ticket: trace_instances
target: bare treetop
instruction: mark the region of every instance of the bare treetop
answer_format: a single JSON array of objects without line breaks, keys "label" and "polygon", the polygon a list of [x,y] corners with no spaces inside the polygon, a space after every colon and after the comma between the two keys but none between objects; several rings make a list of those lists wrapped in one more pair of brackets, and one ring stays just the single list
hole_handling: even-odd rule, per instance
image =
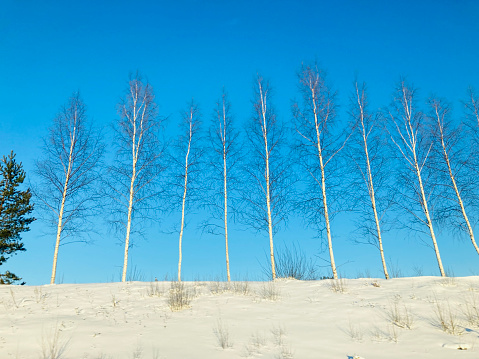
[{"label": "bare treetop", "polygon": [[118,113],[120,117],[115,128],[118,147],[115,163],[109,169],[109,175],[106,182],[112,206],[112,222],[117,229],[125,235],[125,250],[122,277],[122,281],[126,280],[128,257],[128,252],[132,242],[130,237],[131,233],[141,233],[141,229],[135,230],[135,225],[146,219],[149,211],[156,208],[158,196],[162,191],[158,184],[160,175],[164,170],[164,164],[160,163],[164,150],[164,146],[158,138],[161,125],[161,120],[158,115],[153,90],[150,84],[143,82],[141,76],[137,73],[135,77],[131,76],[125,96],[118,104]]},{"label": "bare treetop", "polygon": [[53,125],[50,130],[50,135],[44,142],[44,159],[37,161],[35,172],[40,179],[40,185],[34,189],[34,194],[40,201],[40,207],[51,213],[50,219],[52,224],[57,227],[57,235],[55,247],[51,284],[55,283],[57,257],[60,243],[65,244],[65,240],[71,233],[76,233],[75,242],[86,233],[86,226],[89,217],[95,213],[94,206],[97,192],[93,185],[99,178],[99,167],[104,151],[104,145],[101,141],[101,132],[93,130],[87,119],[85,106],[78,93],[74,93],[67,105],[63,106]]}]

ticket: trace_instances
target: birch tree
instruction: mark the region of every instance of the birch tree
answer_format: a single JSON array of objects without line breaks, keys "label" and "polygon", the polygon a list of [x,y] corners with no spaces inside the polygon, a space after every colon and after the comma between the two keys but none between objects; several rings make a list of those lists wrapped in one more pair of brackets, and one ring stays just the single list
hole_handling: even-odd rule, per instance
[{"label": "birch tree", "polygon": [[112,221],[124,238],[124,253],[123,257],[122,282],[126,281],[129,254],[129,250],[132,245],[132,234],[141,232],[134,230],[135,224],[144,223],[148,213],[154,208],[158,195],[162,191],[158,184],[159,176],[164,170],[164,166],[161,161],[164,150],[164,146],[159,139],[159,131],[161,127],[161,120],[158,115],[153,88],[149,83],[142,80],[138,73],[130,78],[124,98],[118,104],[119,119],[115,127],[116,136],[115,141],[118,147],[114,163],[109,169],[109,174],[106,184],[109,190],[108,194],[112,200]]},{"label": "birch tree", "polygon": [[[359,220],[358,226],[361,230],[361,234],[366,237],[369,243],[378,248],[385,278],[389,278],[384,252],[382,231],[385,213],[391,202],[386,198],[391,194],[387,193],[386,158],[384,152],[386,147],[382,140],[382,129],[380,125],[380,117],[369,112],[365,83],[360,86],[356,81],[354,93],[351,100],[352,109],[351,114],[351,127],[356,128],[347,148],[347,157],[352,160],[352,188],[363,188],[365,191],[354,191],[354,197],[358,199],[362,210]],[[361,195],[367,192],[366,196]]]},{"label": "birch tree", "polygon": [[438,178],[443,189],[440,207],[437,211],[439,216],[443,217],[449,225],[454,227],[456,223],[459,223],[459,228],[467,233],[477,253],[479,254],[479,249],[475,239],[471,217],[471,211],[476,205],[478,199],[476,194],[477,188],[475,175],[468,169],[468,165],[471,160],[469,148],[470,144],[463,126],[454,127],[450,116],[450,109],[444,100],[440,100],[436,98],[429,99],[430,113],[429,118],[431,122],[434,145],[435,162],[433,168]]},{"label": "birch tree", "polygon": [[240,161],[239,135],[238,131],[233,127],[233,119],[230,109],[230,103],[224,89],[222,95],[215,108],[211,126],[209,130],[210,150],[211,158],[208,163],[211,169],[209,178],[210,188],[207,194],[206,205],[212,218],[205,223],[205,228],[208,233],[224,235],[227,280],[231,282],[228,238],[228,220],[231,215],[231,192],[237,190],[238,180],[236,173],[236,169],[239,159]]},{"label": "birch tree", "polygon": [[337,193],[338,177],[338,164],[336,156],[344,147],[348,137],[342,133],[338,134],[335,107],[335,93],[331,91],[325,79],[325,74],[316,67],[303,65],[298,76],[303,102],[302,106],[293,104],[293,112],[298,140],[297,148],[299,161],[304,174],[305,190],[300,199],[299,205],[310,224],[320,230],[325,229],[330,262],[333,278],[338,278],[333,249],[331,226],[332,212],[331,214],[328,191]]},{"label": "birch tree", "polygon": [[468,93],[468,99],[465,103],[466,111],[466,115],[468,118],[469,122],[475,127],[479,127],[479,99],[472,88],[469,88]]},{"label": "birch tree", "polygon": [[181,218],[179,230],[179,238],[178,247],[179,251],[178,268],[178,281],[181,281],[182,264],[183,254],[183,237],[185,225],[185,218],[188,205],[197,200],[199,183],[197,181],[200,169],[200,161],[204,151],[201,147],[200,140],[201,140],[200,129],[201,124],[198,106],[192,101],[189,105],[187,110],[182,113],[182,119],[180,125],[180,135],[178,140],[174,147],[175,152],[171,159],[174,163],[175,173],[175,180],[174,184],[177,190],[176,194],[171,199],[177,202],[172,205],[176,208],[180,202],[181,210]]},{"label": "birch tree", "polygon": [[[268,234],[269,242],[272,280],[276,280],[276,271],[274,257],[274,244],[273,240],[274,234],[279,228],[279,224],[285,221],[287,217],[289,179],[287,178],[289,169],[288,158],[284,147],[286,142],[284,125],[278,120],[274,109],[271,103],[272,91],[268,82],[258,75],[255,81],[253,107],[253,114],[246,131],[249,144],[250,157],[245,166],[247,188],[244,189],[243,198],[247,204],[247,211],[243,213],[243,219],[249,226],[258,231],[264,231]],[[250,187],[253,183],[255,188]]]},{"label": "birch tree", "polygon": [[400,177],[402,181],[397,187],[397,191],[401,194],[399,205],[412,216],[413,221],[418,222],[420,232],[422,226],[426,226],[432,242],[432,248],[435,253],[441,276],[445,276],[444,270],[436,238],[430,206],[430,192],[427,192],[427,182],[429,178],[426,165],[430,154],[432,144],[429,140],[425,130],[426,124],[423,114],[416,109],[416,94],[414,89],[402,80],[397,89],[391,110],[389,114],[390,120],[389,132],[392,141],[396,147],[402,160],[402,169]]},{"label": "birch tree", "polygon": [[[104,146],[100,140],[101,134],[93,129],[89,123],[86,113],[86,108],[78,93],[74,93],[55,119],[48,138],[44,139],[43,158],[35,163],[35,172],[39,180],[39,185],[32,189],[39,205],[45,214],[51,214],[50,223],[56,227],[56,236],[54,250],[52,271],[50,283],[55,284],[58,257],[60,245],[82,240],[81,234],[87,233],[88,219],[93,215],[96,195],[95,186],[99,178],[99,167],[104,151]],[[75,239],[70,240],[72,234],[76,234]]]},{"label": "birch tree", "polygon": [[466,166],[471,172],[476,174],[476,177],[479,173],[479,98],[476,94],[473,88],[469,88],[468,93],[468,99],[464,102],[465,108],[465,119],[464,124],[470,134],[470,138],[471,142],[470,147],[470,157],[467,162]]}]

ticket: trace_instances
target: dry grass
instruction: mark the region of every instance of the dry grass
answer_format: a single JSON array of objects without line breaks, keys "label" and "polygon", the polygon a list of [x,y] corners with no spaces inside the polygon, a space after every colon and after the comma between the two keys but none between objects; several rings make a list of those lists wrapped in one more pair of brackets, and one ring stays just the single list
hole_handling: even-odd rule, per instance
[{"label": "dry grass", "polygon": [[271,332],[273,335],[273,341],[275,345],[279,348],[279,351],[275,358],[280,359],[292,359],[293,357],[293,353],[291,348],[286,342],[285,338],[286,334],[286,330],[285,329],[282,325],[279,325],[272,328]]},{"label": "dry grass", "polygon": [[230,339],[229,329],[227,325],[223,323],[224,322],[220,319],[219,319],[216,324],[216,325],[213,330],[214,333],[216,337],[218,343],[221,348],[225,349],[230,348],[232,347],[232,343]]},{"label": "dry grass", "polygon": [[209,284],[209,289],[211,293],[217,295],[222,294],[231,290],[231,288],[230,283],[226,282],[214,281]]},{"label": "dry grass", "polygon": [[464,305],[462,308],[463,313],[467,321],[470,325],[475,327],[479,327],[479,301],[476,296],[477,295],[473,292],[472,291],[471,295],[466,298],[465,299]]},{"label": "dry grass", "polygon": [[370,332],[371,339],[375,341],[384,341],[384,340],[396,343],[398,343],[398,337],[397,326],[388,324],[388,325],[385,331],[377,327],[374,327]]},{"label": "dry grass", "polygon": [[147,290],[147,296],[152,297],[156,296],[159,297],[163,296],[164,292],[163,286],[160,287],[160,286],[159,282],[154,281],[156,282],[151,282],[148,289]]},{"label": "dry grass", "polygon": [[396,296],[393,300],[389,300],[389,307],[386,313],[389,321],[393,324],[401,328],[412,329],[414,322],[413,318],[410,311],[406,305],[401,305],[401,300],[399,296]]},{"label": "dry grass", "polygon": [[244,348],[246,357],[249,357],[257,355],[261,355],[261,351],[262,349],[266,344],[266,339],[264,333],[262,333],[256,332],[256,333],[252,335],[249,342]]},{"label": "dry grass", "polygon": [[41,350],[41,359],[62,359],[65,352],[69,343],[69,341],[64,338],[61,330],[57,324],[50,332],[42,334]]},{"label": "dry grass", "polygon": [[190,291],[183,282],[171,282],[170,289],[168,293],[167,303],[171,310],[172,311],[179,311],[183,309],[188,308],[191,302],[193,296]]},{"label": "dry grass", "polygon": [[276,326],[271,329],[271,333],[273,334],[273,338],[274,342],[277,346],[283,346],[284,342],[284,338],[286,334],[286,331],[284,327],[280,325],[279,325],[277,326]]},{"label": "dry grass", "polygon": [[345,281],[341,276],[340,278],[336,279],[330,279],[329,287],[333,292],[338,293],[344,293],[347,291],[347,287]]},{"label": "dry grass", "polygon": [[349,318],[349,323],[347,333],[352,340],[360,342],[363,340],[363,332],[360,325],[356,325],[352,323],[350,319]]},{"label": "dry grass", "polygon": [[451,309],[449,301],[446,301],[446,303],[442,303],[436,298],[434,310],[436,322],[435,324],[443,331],[452,335],[460,335],[464,332],[458,320],[457,313]]},{"label": "dry grass", "polygon": [[250,282],[244,281],[242,282],[233,282],[233,286],[232,289],[235,294],[246,295],[250,295],[251,293],[251,289],[249,283]]},{"label": "dry grass", "polygon": [[271,282],[263,282],[261,288],[260,288],[258,293],[261,298],[265,300],[269,300],[274,301],[279,300],[279,299],[281,295],[280,289],[279,289],[274,281],[269,281]]}]

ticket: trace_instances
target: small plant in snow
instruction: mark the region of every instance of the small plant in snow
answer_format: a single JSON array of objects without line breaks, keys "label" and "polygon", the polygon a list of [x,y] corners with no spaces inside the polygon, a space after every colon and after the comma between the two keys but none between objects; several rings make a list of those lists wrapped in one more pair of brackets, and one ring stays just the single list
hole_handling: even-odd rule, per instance
[{"label": "small plant in snow", "polygon": [[458,322],[457,314],[451,310],[450,304],[447,300],[446,305],[445,305],[436,299],[434,311],[436,318],[436,325],[440,328],[445,332],[454,335],[460,335],[463,333],[463,329],[461,327]]},{"label": "small plant in snow", "polygon": [[248,282],[246,281],[242,282],[234,282],[233,285],[233,290],[235,294],[248,295],[250,294],[251,290]]},{"label": "small plant in snow", "polygon": [[180,282],[171,282],[170,288],[167,301],[168,305],[172,311],[179,311],[188,307],[192,299],[192,295],[189,289],[185,287],[184,283]]},{"label": "small plant in snow", "polygon": [[229,330],[227,326],[223,323],[221,319],[220,318],[217,322],[216,326],[213,330],[214,333],[217,339],[219,345],[224,349],[226,349],[232,347],[232,345],[229,334]]},{"label": "small plant in snow", "polygon": [[34,290],[34,294],[36,303],[44,302],[48,295],[47,294],[43,294],[42,288],[40,288],[36,287]]},{"label": "small plant in snow", "polygon": [[159,283],[155,281],[156,282],[151,282],[149,287],[147,290],[147,295],[150,297],[156,296],[161,297],[164,293],[162,286],[161,289]]},{"label": "small plant in snow", "polygon": [[119,307],[120,300],[117,300],[115,296],[115,295],[112,294],[111,297],[112,297],[111,302],[112,300],[112,305],[115,309],[118,305]]},{"label": "small plant in snow", "polygon": [[282,346],[281,346],[279,354],[275,357],[278,359],[292,359],[294,358],[292,350],[290,347],[284,345]]},{"label": "small plant in snow", "polygon": [[12,289],[10,287],[10,293],[12,300],[13,303],[16,308],[19,308],[19,304],[18,306],[15,296],[15,295]]},{"label": "small plant in snow", "polygon": [[69,343],[69,340],[64,340],[61,329],[60,327],[59,329],[58,324],[48,333],[43,333],[42,336],[41,349],[42,347],[42,359],[59,359],[63,358],[63,356]]},{"label": "small plant in snow", "polygon": [[361,342],[363,339],[363,332],[360,325],[355,325],[349,320],[348,334],[350,337],[352,339],[356,341]]},{"label": "small plant in snow", "polygon": [[398,341],[398,336],[397,329],[396,325],[391,325],[389,323],[385,331],[377,327],[374,327],[374,329],[370,331],[371,338],[372,340],[381,341],[385,340],[397,343]]},{"label": "small plant in snow", "polygon": [[281,346],[284,344],[284,338],[286,334],[286,332],[283,326],[279,325],[272,328],[271,333],[273,334],[273,338],[276,345]]},{"label": "small plant in snow", "polygon": [[221,294],[230,290],[230,286],[229,283],[228,283],[217,281],[213,282],[212,282],[209,287],[211,293],[214,294]]},{"label": "small plant in snow", "polygon": [[400,297],[396,296],[392,301],[389,301],[389,308],[387,311],[387,316],[391,323],[401,328],[412,329],[413,323],[414,322],[410,312],[406,305],[400,306]]},{"label": "small plant in snow", "polygon": [[270,281],[268,282],[263,282],[259,292],[259,294],[262,299],[274,301],[278,300],[280,297],[280,291],[275,282],[274,281]]},{"label": "small plant in snow", "polygon": [[478,301],[475,293],[474,292],[468,297],[470,298],[466,298],[463,308],[463,314],[465,315],[466,319],[471,326],[479,327],[479,301]]},{"label": "small plant in snow", "polygon": [[[306,257],[305,253],[299,249],[293,244],[292,248],[286,246],[281,249],[281,251],[275,250],[275,270],[277,278],[284,278],[302,280],[317,280],[319,277],[316,264],[312,259]],[[265,273],[270,277],[270,270],[263,268]]]},{"label": "small plant in snow", "polygon": [[263,333],[256,332],[256,333],[251,336],[250,341],[245,347],[244,346],[246,356],[248,357],[261,354],[261,348],[265,346],[266,344],[266,339]]},{"label": "small plant in snow", "polygon": [[341,277],[337,279],[330,279],[330,283],[329,286],[332,291],[336,293],[344,293],[348,290],[347,289],[344,279]]},{"label": "small plant in snow", "polygon": [[132,359],[142,359],[143,357],[143,348],[141,346],[137,346],[137,348],[133,351],[132,355]]}]

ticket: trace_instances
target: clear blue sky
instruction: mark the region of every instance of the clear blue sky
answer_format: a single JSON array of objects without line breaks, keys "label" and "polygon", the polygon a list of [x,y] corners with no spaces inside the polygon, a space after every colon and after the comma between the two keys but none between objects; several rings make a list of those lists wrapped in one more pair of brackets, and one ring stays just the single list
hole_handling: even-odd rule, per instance
[{"label": "clear blue sky", "polygon": [[[297,96],[297,73],[302,61],[318,61],[339,93],[340,114],[345,121],[349,95],[356,76],[368,83],[371,107],[376,108],[389,104],[394,87],[400,76],[405,76],[418,87],[423,101],[432,93],[448,98],[458,109],[469,85],[479,88],[479,2],[443,0],[428,1],[101,1],[3,0],[0,4],[0,155],[6,155],[13,149],[29,174],[39,154],[42,141],[59,109],[73,92],[79,90],[88,108],[88,115],[100,126],[108,126],[117,118],[116,105],[124,92],[129,73],[139,69],[154,87],[161,113],[174,123],[188,100],[195,98],[207,120],[224,85],[229,93],[233,112],[239,124],[248,119],[251,112],[252,82],[257,71],[269,79],[275,90],[274,101],[279,117],[286,121],[291,120],[290,101]],[[91,245],[74,244],[60,248],[57,277],[66,282],[99,282],[119,279],[123,251],[114,233],[106,232]],[[49,283],[55,237],[41,235],[43,225],[37,220],[23,237],[27,252],[18,254],[2,266],[21,276],[30,284]],[[184,253],[184,279],[224,277],[223,238],[200,235],[193,222],[185,232]],[[154,226],[147,241],[139,241],[131,252],[131,267],[135,265],[147,280],[167,274],[173,279],[177,263],[177,235],[164,235]],[[338,217],[333,228],[336,261],[344,275],[353,276],[368,269],[373,276],[382,276],[376,248],[369,246],[352,244],[348,239],[350,225],[347,218]],[[260,261],[265,261],[268,242],[264,235],[232,229],[231,238],[231,268],[233,279],[258,279],[261,274]],[[438,274],[434,254],[429,248],[407,238],[407,233],[394,233],[385,238],[386,256],[407,275],[414,265],[422,266],[425,274]],[[469,242],[452,240],[444,233],[438,238],[444,265],[458,275],[479,274],[479,261]],[[320,241],[295,218],[277,237],[278,245],[297,241],[310,256],[318,254]]]}]

